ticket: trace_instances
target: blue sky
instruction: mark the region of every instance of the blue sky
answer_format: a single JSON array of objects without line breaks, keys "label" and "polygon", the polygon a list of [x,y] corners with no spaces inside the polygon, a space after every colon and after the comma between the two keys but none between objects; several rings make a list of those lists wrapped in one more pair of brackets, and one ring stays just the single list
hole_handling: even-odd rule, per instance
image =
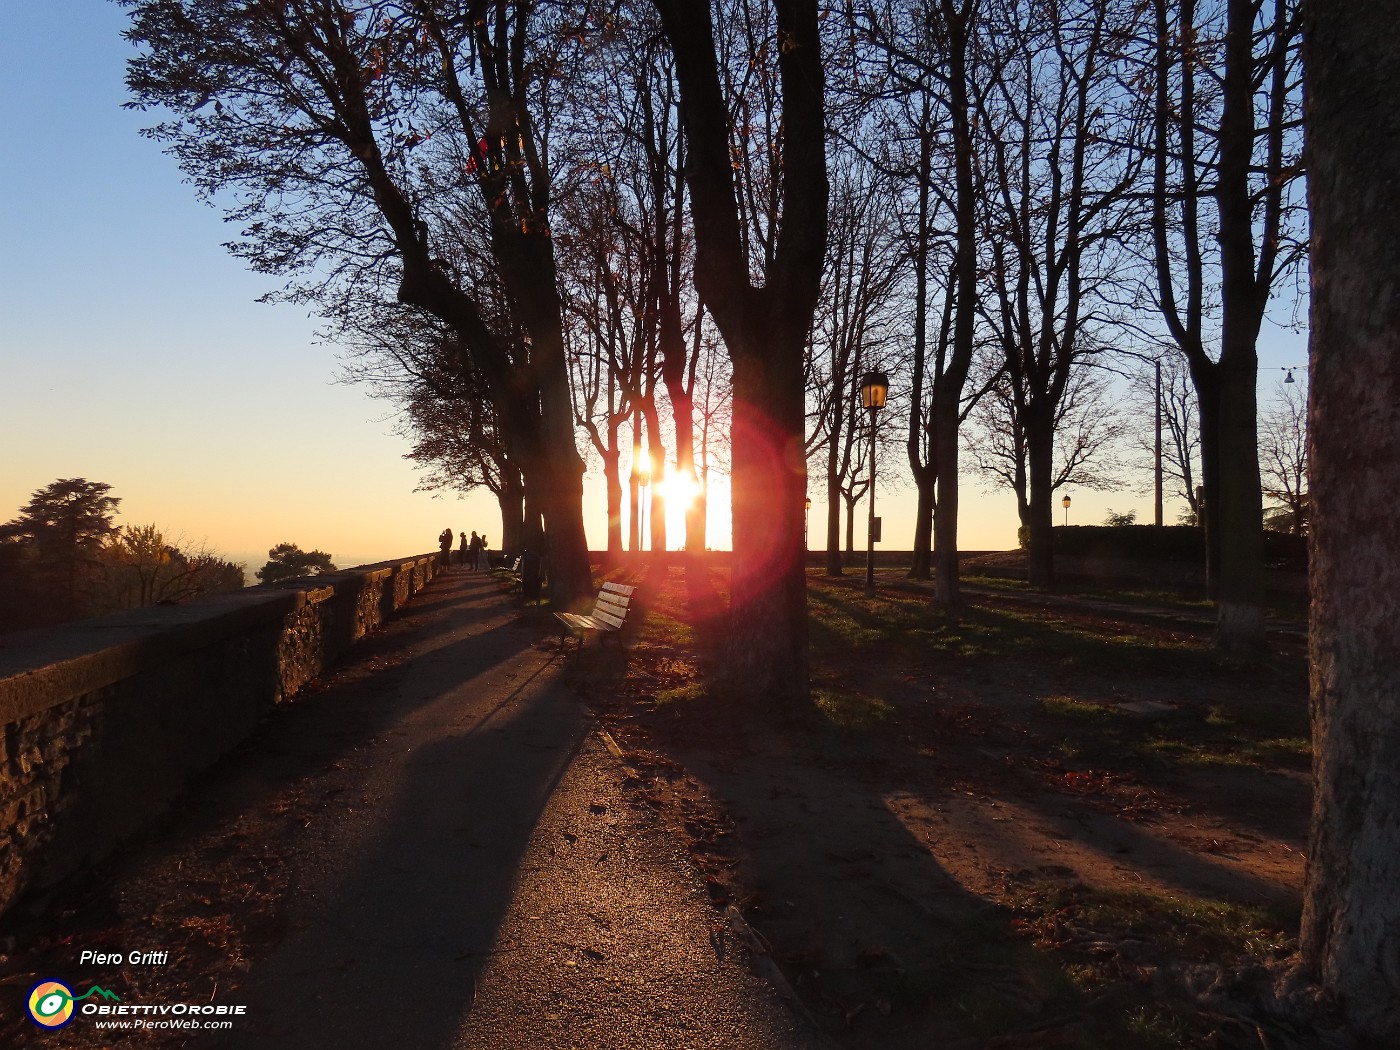
[{"label": "blue sky", "polygon": [[5,29],[0,38],[0,193],[8,204],[0,263],[0,353],[5,404],[0,424],[0,521],[11,516],[32,491],[61,476],[109,482],[123,501],[120,523],[156,523],[168,532],[262,564],[267,548],[283,540],[326,550],[348,563],[431,550],[443,526],[497,533],[499,517],[489,493],[460,500],[413,493],[415,474],[380,405],[361,389],[335,383],[335,349],[315,342],[315,322],[300,307],[259,305],[254,299],[271,288],[270,279],[248,272],[220,246],[230,233],[217,212],[200,204],[171,159],[137,133],[150,116],[125,111],[123,12],[105,0],[1,0]]},{"label": "blue sky", "polygon": [[[217,212],[199,203],[173,162],[137,133],[152,117],[124,110],[125,14],[106,0],[0,0],[4,28],[0,41],[0,196],[7,204],[0,267],[0,363],[5,403],[0,419],[0,521],[11,517],[33,491],[61,476],[108,482],[123,500],[120,524],[155,523],[168,533],[259,565],[269,547],[284,540],[328,551],[343,565],[431,550],[443,526],[498,534],[499,514],[489,493],[460,499],[413,492],[416,476],[383,406],[359,388],[336,383],[336,348],[317,343],[305,308],[255,303],[272,279],[250,273],[220,246],[230,233]],[[998,550],[1015,544],[1014,502],[1006,495],[989,496],[969,477],[963,501],[962,547]],[[1306,362],[1304,338],[1269,328],[1261,348],[1261,391],[1267,392],[1281,376],[1278,367]],[[1150,520],[1150,500],[1134,493],[1074,493],[1073,523],[1097,523],[1109,507]],[[907,548],[912,530],[912,491],[883,492],[886,548]],[[590,473],[585,512],[592,545],[606,538],[601,479]],[[727,546],[727,502],[716,492],[711,504],[711,535],[716,546]],[[825,510],[818,501],[812,510],[813,538],[818,540]]]}]

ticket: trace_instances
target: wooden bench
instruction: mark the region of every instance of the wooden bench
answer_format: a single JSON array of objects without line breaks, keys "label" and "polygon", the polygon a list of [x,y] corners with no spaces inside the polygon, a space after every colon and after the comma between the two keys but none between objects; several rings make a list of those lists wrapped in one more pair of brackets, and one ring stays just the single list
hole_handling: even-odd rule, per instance
[{"label": "wooden bench", "polygon": [[635,587],[608,582],[603,584],[598,594],[591,614],[555,613],[555,617],[562,623],[560,649],[564,649],[568,634],[578,635],[580,650],[589,632],[598,632],[600,636],[600,647],[609,634],[616,635],[620,648],[623,628],[629,612],[629,603]]},{"label": "wooden bench", "polygon": [[521,585],[521,578],[520,571],[522,563],[522,557],[517,555],[508,566],[500,566],[490,570],[510,581],[512,589],[518,589]]}]

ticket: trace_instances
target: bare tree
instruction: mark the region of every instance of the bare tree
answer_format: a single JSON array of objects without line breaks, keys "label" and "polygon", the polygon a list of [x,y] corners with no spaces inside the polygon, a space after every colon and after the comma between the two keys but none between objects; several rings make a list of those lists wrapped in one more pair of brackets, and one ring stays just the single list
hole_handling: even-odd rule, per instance
[{"label": "bare tree", "polygon": [[[1104,377],[1083,365],[1074,368],[1063,395],[1059,398],[1052,423],[1055,435],[1053,469],[1049,479],[1051,494],[1068,487],[1106,491],[1121,487],[1120,450],[1129,427]],[[1015,494],[1022,536],[1028,535],[1032,520],[1029,477],[1029,439],[1008,380],[1003,378],[972,408],[966,441],[974,467],[994,484],[1011,488]]]},{"label": "bare tree", "polygon": [[[420,307],[452,328],[486,380],[499,421],[550,532],[551,586],[565,605],[592,590],[582,518],[582,463],[577,453],[550,218],[553,186],[546,135],[560,82],[588,44],[587,15],[535,2],[500,0],[357,5],[338,0],[237,3],[232,0],[121,0],[133,15],[127,37],[144,50],[130,62],[128,81],[139,108],[159,106],[174,116],[149,132],[169,146],[206,198],[231,192],[231,218],[246,224],[232,249],[266,272],[300,276],[295,294],[313,302],[338,296],[347,285],[383,289],[382,296]],[[526,342],[500,340],[453,265],[453,241],[464,218],[481,227]]]},{"label": "bare tree", "polygon": [[[918,494],[912,575],[925,578],[935,562],[935,601],[949,607],[959,600],[957,546],[959,483],[959,429],[969,407],[963,393],[973,361],[978,304],[978,211],[985,163],[978,163],[978,120],[997,60],[981,32],[988,4],[980,0],[904,0],[866,9],[853,23],[880,57],[880,88],[896,101],[887,111],[890,146],[881,159],[913,189],[912,216],[905,221],[913,274],[913,325],[906,452]],[[942,300],[935,335],[928,332],[932,296]]]},{"label": "bare tree", "polygon": [[1122,264],[1120,244],[1135,217],[1131,206],[1142,154],[1132,148],[1138,132],[1130,97],[1118,88],[1123,59],[1111,45],[1131,34],[1133,10],[1104,0],[1022,6],[1008,0],[999,11],[1000,32],[1015,40],[1017,57],[1006,65],[982,115],[995,139],[991,197],[995,204],[985,233],[992,242],[991,302],[985,311],[1000,343],[1006,365],[1008,405],[1025,446],[1027,503],[1025,524],[1031,583],[1049,587],[1055,578],[1052,542],[1056,428],[1077,367],[1104,348],[1099,330],[1113,317],[1110,294]]},{"label": "bare tree", "polygon": [[1132,428],[1134,445],[1147,460],[1149,469],[1155,469],[1157,453],[1157,423],[1159,412],[1162,439],[1161,463],[1164,493],[1169,484],[1174,494],[1187,505],[1182,517],[1193,524],[1199,523],[1200,504],[1197,489],[1199,482],[1200,433],[1195,392],[1184,360],[1178,355],[1169,355],[1153,363],[1160,366],[1161,386],[1158,391],[1156,369],[1135,374],[1131,379],[1130,395],[1137,424]]},{"label": "bare tree", "polygon": [[[1171,337],[1187,360],[1198,397],[1208,574],[1218,605],[1217,644],[1228,647],[1253,647],[1263,639],[1263,549],[1256,420],[1257,338],[1276,282],[1301,258],[1301,154],[1297,0],[1154,0],[1155,36],[1151,67],[1155,84],[1152,157],[1153,247],[1156,301]],[[1212,336],[1220,342],[1217,358],[1206,350]],[[1218,335],[1207,327],[1218,309]]]},{"label": "bare tree", "polygon": [[1308,512],[1308,483],[1307,400],[1300,383],[1279,382],[1273,402],[1261,415],[1259,431],[1260,463],[1264,496],[1282,505],[1290,534],[1300,536],[1306,532]]},{"label": "bare tree", "polygon": [[[895,355],[895,340],[899,330],[895,312],[902,260],[887,190],[869,168],[847,153],[838,157],[830,210],[828,251],[812,336],[807,370],[810,407],[806,453],[821,462],[826,491],[826,573],[841,575],[840,511],[843,492],[855,499],[866,491],[859,448],[855,443],[865,415],[858,409],[857,386],[862,369],[874,363],[887,364]],[[848,524],[848,546],[853,542]]]},{"label": "bare tree", "polygon": [[[732,569],[730,662],[735,678],[777,708],[791,708],[808,702],[807,603],[802,544],[806,476],[803,453],[805,344],[819,290],[825,248],[828,187],[824,131],[824,74],[817,0],[773,0],[771,20],[764,6],[740,5],[755,16],[741,24],[749,31],[745,63],[756,77],[773,79],[781,100],[781,122],[737,119],[746,100],[725,92],[710,5],[686,0],[655,0],[675,60],[687,154],[686,174],[696,232],[695,284],[726,343],[733,365],[732,509],[734,550]],[[756,245],[748,235],[750,194],[761,192],[780,205],[781,218]],[[764,132],[758,155],[734,153],[730,145],[735,129]]]}]

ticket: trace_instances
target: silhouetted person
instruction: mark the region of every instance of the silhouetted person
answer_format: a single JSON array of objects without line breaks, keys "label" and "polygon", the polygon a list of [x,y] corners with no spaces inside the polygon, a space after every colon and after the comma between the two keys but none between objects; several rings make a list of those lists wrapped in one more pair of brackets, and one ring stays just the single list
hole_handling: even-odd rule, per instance
[{"label": "silhouetted person", "polygon": [[465,531],[460,533],[459,555],[458,563],[464,565],[468,563],[468,542]]},{"label": "silhouetted person", "polygon": [[480,562],[483,568],[490,568],[487,539],[484,534],[481,537]]},{"label": "silhouetted person", "polygon": [[438,536],[440,547],[440,565],[443,570],[449,567],[450,561],[450,554],[453,537],[452,529],[448,527]]},{"label": "silhouetted person", "polygon": [[480,558],[482,547],[482,541],[477,533],[473,530],[470,542],[470,552],[469,563],[472,569],[476,570],[480,568]]}]

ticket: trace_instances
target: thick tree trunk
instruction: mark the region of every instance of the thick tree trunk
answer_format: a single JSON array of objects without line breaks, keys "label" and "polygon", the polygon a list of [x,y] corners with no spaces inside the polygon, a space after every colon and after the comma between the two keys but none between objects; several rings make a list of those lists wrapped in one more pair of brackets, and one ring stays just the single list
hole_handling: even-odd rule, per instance
[{"label": "thick tree trunk", "polygon": [[845,539],[843,564],[848,565],[854,564],[854,526],[856,501],[851,499],[845,499],[846,508]]},{"label": "thick tree trunk", "polygon": [[957,528],[959,509],[959,480],[958,405],[956,397],[948,398],[941,395],[935,399],[933,423],[936,435],[934,443],[937,477],[937,505],[934,520],[935,603],[946,609],[956,607],[960,601]]},{"label": "thick tree trunk", "polygon": [[1217,366],[1220,380],[1220,417],[1216,464],[1216,496],[1211,519],[1215,526],[1213,534],[1220,561],[1216,599],[1217,603],[1216,645],[1224,649],[1242,651],[1260,648],[1264,641],[1264,597],[1262,499],[1257,448],[1255,373],[1252,336],[1249,340],[1247,363]]},{"label": "thick tree trunk", "polygon": [[582,463],[573,444],[572,407],[568,408],[568,421],[560,420],[558,404],[551,407],[546,397],[543,410],[544,436],[542,454],[522,466],[528,495],[533,499],[543,520],[551,600],[562,607],[571,607],[591,597],[592,581],[582,510],[583,480]]},{"label": "thick tree trunk", "polygon": [[502,519],[500,551],[508,556],[516,556],[522,550],[525,494],[523,481],[518,470],[512,462],[503,466],[501,488],[498,499]]},{"label": "thick tree trunk", "polygon": [[840,513],[842,500],[840,480],[831,466],[827,481],[827,508],[825,533],[826,537],[826,575],[837,578],[842,575],[843,562],[840,537]]},{"label": "thick tree trunk", "polygon": [[1301,939],[1302,965],[1336,998],[1351,1026],[1373,1046],[1400,1046],[1400,731],[1400,523],[1394,496],[1400,488],[1400,296],[1400,219],[1392,192],[1400,161],[1400,55],[1393,42],[1400,1],[1379,0],[1365,6],[1316,1],[1306,8],[1304,43],[1309,93],[1306,112],[1311,229],[1310,578],[1312,596],[1310,640],[1315,792]]},{"label": "thick tree trunk", "polygon": [[602,456],[606,489],[607,509],[607,553],[610,561],[620,558],[622,551],[622,488],[620,476],[620,451],[614,448]]},{"label": "thick tree trunk", "polygon": [[1201,367],[1192,366],[1192,377],[1197,396],[1200,436],[1201,480],[1198,516],[1203,535],[1207,599],[1214,601],[1218,598],[1221,572],[1221,551],[1219,519],[1216,513],[1216,503],[1219,497],[1221,425],[1218,365],[1206,361]]},{"label": "thick tree trunk", "polygon": [[734,540],[731,576],[730,669],[736,683],[775,702],[780,709],[794,710],[807,702],[808,660],[806,581],[802,538],[806,481],[805,460],[801,453],[804,423],[801,345],[805,332],[770,334],[766,359],[735,353],[732,458],[732,524]]},{"label": "thick tree trunk", "polygon": [[1032,412],[1026,416],[1025,430],[1028,466],[1028,557],[1029,581],[1033,587],[1052,588],[1055,582],[1053,538],[1053,437],[1053,422],[1042,413]]},{"label": "thick tree trunk", "polygon": [[933,470],[917,470],[914,475],[916,486],[917,500],[912,563],[908,575],[910,579],[925,580],[932,578],[933,534],[935,515],[936,484]]}]

